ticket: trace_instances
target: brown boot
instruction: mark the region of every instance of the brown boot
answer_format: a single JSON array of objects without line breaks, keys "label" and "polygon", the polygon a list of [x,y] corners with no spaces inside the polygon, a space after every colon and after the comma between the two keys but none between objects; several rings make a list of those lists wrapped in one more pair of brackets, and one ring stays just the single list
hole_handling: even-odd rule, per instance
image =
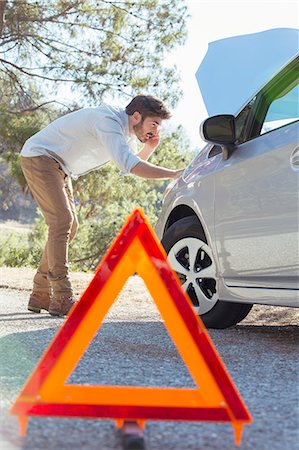
[{"label": "brown boot", "polygon": [[28,304],[28,310],[36,313],[40,313],[42,309],[46,310],[47,311],[49,310],[50,300],[50,296],[48,293],[44,292],[32,292],[30,296]]},{"label": "brown boot", "polygon": [[52,298],[50,304],[49,309],[49,313],[53,316],[62,316],[67,315],[73,306],[76,302],[74,298],[75,297],[70,296],[68,297],[57,297]]}]

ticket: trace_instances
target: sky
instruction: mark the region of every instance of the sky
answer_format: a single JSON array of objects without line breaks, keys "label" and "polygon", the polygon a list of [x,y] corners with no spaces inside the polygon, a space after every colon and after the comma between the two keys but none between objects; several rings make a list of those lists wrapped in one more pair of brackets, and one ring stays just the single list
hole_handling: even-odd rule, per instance
[{"label": "sky", "polygon": [[184,94],[176,109],[172,111],[173,115],[171,121],[173,125],[182,124],[190,140],[191,147],[200,147],[204,144],[199,135],[199,124],[208,117],[196,80],[195,74],[207,50],[209,42],[228,37],[262,31],[274,28],[299,28],[299,4],[297,0],[289,1],[251,0],[250,2],[245,0],[231,1],[220,0],[216,1],[186,0],[190,16],[188,23],[188,37],[185,45],[166,57],[166,65],[176,64],[181,75],[181,84]]}]

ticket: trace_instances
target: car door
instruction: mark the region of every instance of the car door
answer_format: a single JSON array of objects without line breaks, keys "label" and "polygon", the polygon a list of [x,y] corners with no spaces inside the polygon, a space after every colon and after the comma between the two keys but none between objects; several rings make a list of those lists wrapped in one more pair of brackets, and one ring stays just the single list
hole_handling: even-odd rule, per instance
[{"label": "car door", "polygon": [[280,74],[260,92],[250,104],[243,132],[243,139],[229,159],[220,161],[215,176],[215,233],[220,275],[228,286],[241,286],[248,287],[298,289],[298,219],[299,215],[298,190],[299,155],[298,138],[299,134],[298,115],[298,78],[294,69],[299,66],[292,64]]}]

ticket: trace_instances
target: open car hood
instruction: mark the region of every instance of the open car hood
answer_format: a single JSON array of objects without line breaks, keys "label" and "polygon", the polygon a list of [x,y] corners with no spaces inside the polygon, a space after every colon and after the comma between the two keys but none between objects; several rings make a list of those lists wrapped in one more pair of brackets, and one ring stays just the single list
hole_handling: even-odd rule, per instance
[{"label": "open car hood", "polygon": [[231,37],[209,43],[207,52],[196,74],[197,81],[209,116],[220,114],[231,114],[236,115],[260,89],[298,54],[299,29],[279,28],[257,33]]}]

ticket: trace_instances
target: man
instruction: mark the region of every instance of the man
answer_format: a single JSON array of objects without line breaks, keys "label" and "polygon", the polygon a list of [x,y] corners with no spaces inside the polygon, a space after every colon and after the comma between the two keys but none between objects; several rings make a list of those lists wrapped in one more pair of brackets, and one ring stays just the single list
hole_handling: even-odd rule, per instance
[{"label": "man", "polygon": [[[39,267],[33,281],[33,288],[28,305],[28,310],[39,313],[43,309],[48,311],[52,316],[62,316],[68,314],[75,301],[68,271],[68,245],[75,236],[78,225],[72,190],[71,177],[76,178],[98,168],[112,159],[123,173],[130,173],[141,177],[161,179],[179,177],[183,170],[171,170],[148,163],[147,160],[159,144],[159,132],[162,121],[170,118],[170,113],[162,101],[152,96],[137,95],[124,109],[117,108],[104,104],[95,108],[85,108],[59,118],[26,141],[21,152],[21,165],[29,187],[48,225],[48,238]],[[136,155],[137,139],[145,145]]]}]

